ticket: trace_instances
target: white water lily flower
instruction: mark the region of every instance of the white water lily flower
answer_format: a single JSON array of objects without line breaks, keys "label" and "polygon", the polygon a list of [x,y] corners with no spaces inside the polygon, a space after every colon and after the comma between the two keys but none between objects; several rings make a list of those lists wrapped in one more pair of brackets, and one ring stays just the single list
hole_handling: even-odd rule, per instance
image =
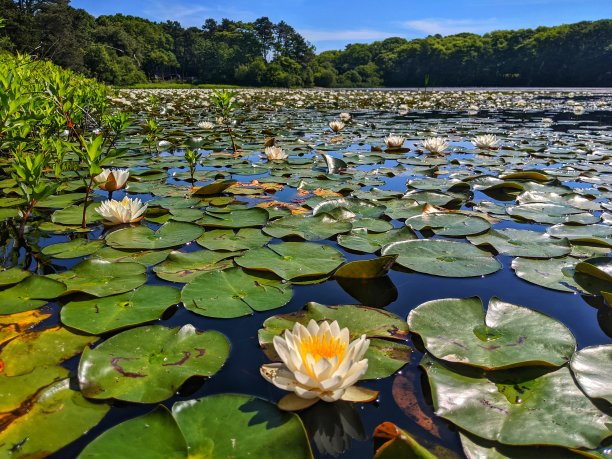
[{"label": "white water lily flower", "polygon": [[203,122],[199,122],[197,125],[200,129],[209,130],[213,129],[215,126],[215,124],[209,121],[201,121]]},{"label": "white water lily flower", "polygon": [[431,137],[425,139],[422,144],[423,148],[427,150],[432,153],[442,153],[449,146],[448,142],[441,137]]},{"label": "white water lily flower", "polygon": [[472,144],[477,148],[484,149],[497,149],[499,141],[495,135],[489,134],[477,136],[472,140]]},{"label": "white water lily flower", "polygon": [[347,122],[351,120],[351,116],[350,113],[346,112],[342,112],[341,114],[340,112],[339,119],[343,122]]},{"label": "white water lily flower", "polygon": [[385,136],[384,141],[388,148],[393,149],[397,149],[402,147],[406,139],[402,136],[394,135],[393,134],[386,137]]},{"label": "white water lily flower", "polygon": [[366,373],[368,366],[368,360],[363,358],[369,346],[369,341],[365,335],[351,342],[348,328],[341,329],[336,321],[330,323],[323,321],[320,325],[312,319],[306,327],[299,323],[295,324],[292,331],[285,330],[284,337],[274,336],[273,345],[282,362],[263,365],[260,370],[263,377],[279,388],[292,392],[278,403],[281,409],[303,409],[321,400],[331,403],[340,399],[350,401],[371,401],[377,396],[376,392],[353,386]]},{"label": "white water lily flower", "polygon": [[100,189],[107,191],[115,191],[123,188],[125,185],[129,177],[129,169],[108,169],[104,168],[101,173],[93,177],[94,182],[98,185]]},{"label": "white water lily flower", "polygon": [[331,131],[337,132],[341,131],[345,126],[345,124],[341,121],[333,121],[329,123],[329,127],[333,130]]},{"label": "white water lily flower", "polygon": [[172,143],[166,140],[162,140],[158,142],[158,147],[162,149],[167,149],[171,147],[172,147]]},{"label": "white water lily flower", "polygon": [[281,147],[273,146],[269,146],[264,149],[264,152],[268,160],[283,160],[287,159],[288,156],[284,153],[284,151]]},{"label": "white water lily flower", "polygon": [[143,215],[149,204],[143,204],[139,198],[132,199],[126,196],[122,201],[110,200],[103,201],[100,206],[95,211],[104,218],[104,223],[115,225],[139,222],[143,217]]}]

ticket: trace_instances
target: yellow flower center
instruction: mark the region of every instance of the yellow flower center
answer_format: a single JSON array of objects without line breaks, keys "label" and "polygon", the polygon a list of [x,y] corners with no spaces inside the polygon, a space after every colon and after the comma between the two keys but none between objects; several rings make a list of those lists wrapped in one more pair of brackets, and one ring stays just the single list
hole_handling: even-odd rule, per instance
[{"label": "yellow flower center", "polygon": [[124,207],[126,207],[128,205],[128,201],[129,202],[127,197],[126,197],[121,201],[121,205]]},{"label": "yellow flower center", "polygon": [[346,344],[343,343],[338,339],[331,336],[326,336],[320,337],[316,336],[314,337],[310,337],[300,343],[300,352],[303,362],[306,362],[306,355],[311,354],[317,363],[322,358],[332,359],[335,355],[339,360],[343,359],[346,349]]}]

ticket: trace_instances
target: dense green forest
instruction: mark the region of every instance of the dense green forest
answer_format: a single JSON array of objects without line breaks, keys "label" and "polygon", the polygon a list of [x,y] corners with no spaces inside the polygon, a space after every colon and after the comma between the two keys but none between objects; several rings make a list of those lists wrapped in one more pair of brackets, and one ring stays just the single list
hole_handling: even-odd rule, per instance
[{"label": "dense green forest", "polygon": [[497,31],[481,35],[465,33],[444,37],[437,35],[411,40],[392,38],[368,44],[350,44],[343,50],[323,52],[317,55],[313,46],[286,22],[272,23],[266,16],[251,22],[205,19],[201,27],[184,28],[177,22],[158,23],[136,17],[120,15],[93,17],[84,10],[72,8],[67,0],[0,0],[0,17],[5,25],[0,31],[0,49],[28,53],[115,85],[127,85],[160,80],[257,86],[389,87],[430,86],[612,86],[612,19],[513,31]]}]

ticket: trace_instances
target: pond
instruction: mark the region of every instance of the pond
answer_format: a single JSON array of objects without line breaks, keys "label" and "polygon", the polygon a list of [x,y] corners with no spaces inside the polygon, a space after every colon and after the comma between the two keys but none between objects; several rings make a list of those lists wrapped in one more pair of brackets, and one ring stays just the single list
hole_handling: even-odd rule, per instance
[{"label": "pond", "polygon": [[[54,365],[56,376],[45,373],[46,384],[24,383],[39,390],[69,373],[71,391],[81,391],[90,401],[77,401],[59,417],[44,415],[45,401],[35,397],[2,416],[14,423],[23,420],[0,446],[8,457],[21,457],[31,438],[57,423],[75,432],[74,419],[83,419],[84,432],[50,457],[76,457],[101,434],[123,422],[184,401],[174,416],[200,405],[188,402],[217,394],[247,394],[276,403],[287,393],[264,380],[259,368],[276,356],[270,338],[302,319],[294,314],[308,306],[306,316],[354,325],[371,339],[369,372],[358,385],[379,392],[372,403],[322,402],[299,412],[315,457],[365,458],[375,455],[374,431],[382,422],[394,423],[438,457],[493,457],[495,447],[500,457],[564,457],[595,450],[607,458],[610,418],[609,370],[612,329],[610,248],[612,244],[612,92],[540,91],[372,91],[242,90],[231,119],[218,120],[208,90],[124,90],[113,103],[136,114],[138,121],[117,144],[129,152],[113,160],[112,167],[129,169],[128,189],[114,191],[113,198],[136,197],[149,204],[141,223],[105,227],[95,210],[108,194],[96,189],[87,231],[81,231],[77,179],[37,207],[41,222],[26,233],[31,248],[19,248],[14,238],[16,221],[6,218],[2,224],[4,268],[22,267],[56,282],[48,285],[24,284],[28,279],[4,283],[0,295],[3,315],[37,311],[25,333],[8,342],[0,353],[6,388],[17,390],[8,377],[31,373],[49,364],[35,352],[62,354]],[[282,431],[276,408],[253,401],[254,418],[246,421],[254,445],[265,441],[271,457],[305,457],[294,432]],[[224,420],[208,430],[223,438],[224,421],[232,431],[232,398],[201,409],[204,419],[177,420],[183,433],[205,426],[207,408]],[[168,333],[183,333],[200,342],[203,367],[182,365],[193,356],[176,344]],[[587,376],[580,374],[576,350],[595,348]],[[165,434],[156,447],[176,440],[166,412],[157,412]],[[192,181],[185,160],[186,148],[201,154]],[[603,393],[577,384],[589,377],[609,383]],[[151,374],[129,366],[141,354],[149,359]],[[282,147],[286,159],[266,160],[264,148]],[[2,210],[11,208],[8,177],[3,187]],[[521,407],[547,415],[551,421],[529,419]],[[114,451],[108,441],[82,457]],[[154,118],[158,130],[147,141],[145,122]],[[390,134],[403,137],[395,148],[384,143]],[[500,403],[495,394],[511,399],[507,408],[485,404]],[[279,444],[260,429],[279,430]],[[15,295],[31,303],[29,307],[14,307]],[[127,444],[140,430],[130,430],[121,437]],[[39,404],[44,409],[28,416],[25,412]],[[336,133],[328,123],[344,119]],[[474,137],[493,135],[475,147]],[[4,327],[16,321],[5,315]],[[120,309],[139,309],[131,315]]]}]

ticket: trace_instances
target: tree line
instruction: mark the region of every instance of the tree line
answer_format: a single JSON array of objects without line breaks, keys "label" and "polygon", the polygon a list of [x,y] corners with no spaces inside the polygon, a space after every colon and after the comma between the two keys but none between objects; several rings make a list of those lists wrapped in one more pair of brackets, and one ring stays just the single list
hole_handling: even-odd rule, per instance
[{"label": "tree line", "polygon": [[94,17],[85,11],[71,7],[69,0],[0,0],[0,17],[5,25],[0,30],[0,49],[31,54],[48,59],[59,65],[115,85],[130,85],[152,81],[167,80],[196,83],[233,84],[253,86],[304,87],[316,86],[329,87],[490,86],[612,86],[612,19],[530,29],[496,31],[482,35],[464,33],[448,36],[435,35],[411,40],[397,37],[366,44],[349,44],[344,49],[316,54],[314,46],[283,20],[275,24],[265,16],[251,22],[205,19],[201,27],[183,27],[176,21],[160,23],[137,17],[120,15]]}]

